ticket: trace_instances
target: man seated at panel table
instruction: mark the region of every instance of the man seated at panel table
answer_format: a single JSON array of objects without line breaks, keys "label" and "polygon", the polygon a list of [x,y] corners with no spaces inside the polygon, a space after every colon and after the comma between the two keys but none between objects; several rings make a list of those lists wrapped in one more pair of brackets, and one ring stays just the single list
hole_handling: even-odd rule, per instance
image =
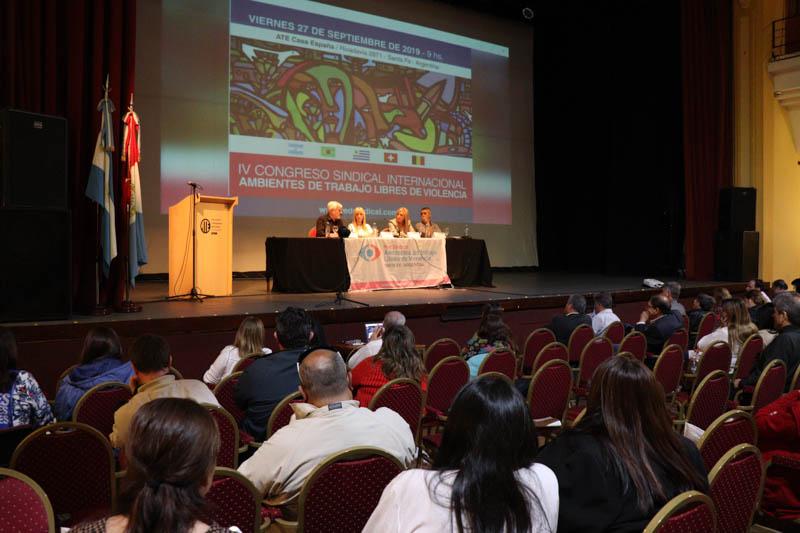
[{"label": "man seated at panel table", "polygon": [[338,238],[340,237],[345,238],[349,236],[350,232],[344,224],[341,218],[343,205],[338,202],[334,201],[327,202],[327,213],[322,215],[317,219],[315,228],[316,230],[316,237],[321,238]]},{"label": "man seated at panel table", "polygon": [[434,233],[441,233],[439,226],[431,221],[431,209],[428,207],[423,207],[420,212],[420,222],[416,224],[416,230],[420,233],[420,237],[425,238],[432,238]]}]

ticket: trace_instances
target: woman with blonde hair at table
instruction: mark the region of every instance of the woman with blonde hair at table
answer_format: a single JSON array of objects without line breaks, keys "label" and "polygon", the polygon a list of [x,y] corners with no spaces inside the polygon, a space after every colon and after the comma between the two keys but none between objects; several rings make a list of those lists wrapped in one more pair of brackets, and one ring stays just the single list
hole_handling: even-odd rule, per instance
[{"label": "woman with blonde hair at table", "polygon": [[373,236],[374,229],[366,222],[366,214],[363,207],[355,207],[353,211],[353,221],[347,226],[351,233],[350,236],[353,237],[364,238]]},{"label": "woman with blonde hair at table", "polygon": [[396,216],[388,221],[389,227],[388,231],[392,232],[395,236],[404,237],[410,232],[414,231],[413,226],[410,220],[408,209],[404,207],[399,207],[396,212]]}]

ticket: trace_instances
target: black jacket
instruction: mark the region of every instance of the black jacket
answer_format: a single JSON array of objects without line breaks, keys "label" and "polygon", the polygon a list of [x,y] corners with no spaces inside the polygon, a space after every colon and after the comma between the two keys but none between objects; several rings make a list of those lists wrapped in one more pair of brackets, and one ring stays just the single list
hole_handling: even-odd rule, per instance
[{"label": "black jacket", "polygon": [[299,378],[297,364],[298,358],[307,348],[302,347],[296,349],[280,351],[260,358],[248,367],[240,378],[236,388],[234,398],[236,402],[245,412],[245,418],[242,424],[242,429],[259,441],[264,440],[267,422],[274,408],[284,397],[298,390]]},{"label": "black jacket", "polygon": [[665,343],[676,330],[683,327],[681,320],[677,318],[676,314],[670,312],[655,320],[647,324],[636,324],[635,329],[643,333],[647,340],[647,348],[648,352],[658,355],[663,349]]},{"label": "black jacket", "polygon": [[328,214],[324,214],[318,218],[315,225],[316,231],[316,237],[320,238],[324,238],[325,236],[326,227],[330,227],[334,226],[338,227],[338,232],[340,237],[345,238],[349,236],[350,232],[345,225],[341,218],[335,221],[330,218]]},{"label": "black jacket", "polygon": [[772,360],[777,359],[782,360],[786,365],[788,370],[786,386],[787,391],[800,360],[800,327],[790,324],[782,329],[780,332],[759,356],[750,374],[742,380],[740,386],[755,386],[759,377],[764,369]]},{"label": "black jacket", "polygon": [[591,326],[591,319],[587,314],[572,313],[567,315],[563,314],[557,315],[553,317],[548,327],[555,335],[558,342],[568,345],[569,339],[572,333],[579,325],[584,324]]},{"label": "black jacket", "polygon": [[774,304],[770,302],[755,306],[749,309],[750,316],[753,323],[757,326],[759,330],[765,329],[769,330],[774,328],[774,320],[773,318]]}]

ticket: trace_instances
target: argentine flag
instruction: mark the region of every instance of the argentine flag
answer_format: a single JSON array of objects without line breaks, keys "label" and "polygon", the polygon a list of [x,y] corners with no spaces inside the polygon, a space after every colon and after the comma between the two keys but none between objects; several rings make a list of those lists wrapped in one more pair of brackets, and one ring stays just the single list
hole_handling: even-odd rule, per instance
[{"label": "argentine flag", "polygon": [[102,209],[101,236],[101,247],[103,251],[103,275],[108,278],[111,261],[117,256],[117,243],[115,225],[115,215],[113,181],[112,160],[111,155],[115,148],[111,115],[115,108],[107,94],[100,102],[97,108],[101,113],[101,127],[98,135],[91,169],[85,195],[98,204]]},{"label": "argentine flag", "polygon": [[124,145],[122,160],[128,163],[128,174],[125,186],[124,198],[128,203],[129,243],[129,282],[131,287],[135,286],[135,279],[139,271],[139,267],[147,263],[147,252],[144,234],[143,214],[139,172],[140,150],[140,123],[138,115],[132,110],[132,104],[123,120],[125,125],[124,134]]}]

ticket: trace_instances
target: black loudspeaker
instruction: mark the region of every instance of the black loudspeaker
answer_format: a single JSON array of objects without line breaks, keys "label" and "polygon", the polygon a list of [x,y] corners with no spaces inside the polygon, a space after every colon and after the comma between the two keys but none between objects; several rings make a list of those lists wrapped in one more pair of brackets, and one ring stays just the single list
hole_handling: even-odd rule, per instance
[{"label": "black loudspeaker", "polygon": [[744,281],[758,278],[759,248],[759,233],[755,231],[746,231],[738,233],[728,232],[718,232],[715,237],[715,275],[717,281]]},{"label": "black loudspeaker", "polygon": [[0,321],[25,321],[67,319],[71,314],[71,249],[70,214],[66,211],[27,209],[0,209],[0,248],[4,256],[0,263]]},{"label": "black loudspeaker", "polygon": [[67,168],[67,127],[65,118],[37,114],[18,110],[5,109],[0,112],[0,208],[26,208],[64,210],[68,209]]},{"label": "black loudspeaker", "polygon": [[719,218],[718,230],[735,233],[755,230],[756,206],[756,188],[731,187],[733,188],[720,189]]}]

